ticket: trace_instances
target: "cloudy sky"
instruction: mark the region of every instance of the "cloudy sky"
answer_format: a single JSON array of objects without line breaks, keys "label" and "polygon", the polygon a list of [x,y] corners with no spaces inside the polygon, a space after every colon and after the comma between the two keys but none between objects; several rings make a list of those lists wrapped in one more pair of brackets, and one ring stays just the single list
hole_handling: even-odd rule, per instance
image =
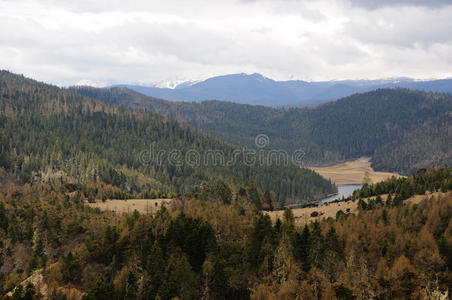
[{"label": "cloudy sky", "polygon": [[85,83],[100,85],[116,83],[149,83],[167,80],[190,79],[203,79],[215,75],[244,72],[249,73],[257,72],[278,80],[297,79],[313,81],[339,79],[371,79],[406,76],[420,79],[452,77],[452,5],[450,0],[318,0],[162,0],[125,1],[121,0],[0,0],[0,69],[5,69],[44,81],[64,86]]}]

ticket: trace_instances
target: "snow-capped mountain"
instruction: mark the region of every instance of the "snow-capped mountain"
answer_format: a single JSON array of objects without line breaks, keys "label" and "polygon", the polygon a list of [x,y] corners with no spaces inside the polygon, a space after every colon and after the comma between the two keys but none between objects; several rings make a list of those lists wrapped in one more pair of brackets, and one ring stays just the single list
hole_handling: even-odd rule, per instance
[{"label": "snow-capped mountain", "polygon": [[173,80],[162,82],[152,86],[126,85],[116,85],[129,88],[147,95],[168,100],[183,101],[223,100],[247,104],[273,106],[309,106],[336,99],[356,93],[364,92],[381,88],[392,88],[399,87],[420,90],[448,93],[452,93],[452,79],[432,80],[426,80],[420,81],[408,78],[394,78],[375,80],[341,80],[310,82],[297,80],[277,81],[256,73],[250,74],[241,73],[212,77],[203,81]]}]

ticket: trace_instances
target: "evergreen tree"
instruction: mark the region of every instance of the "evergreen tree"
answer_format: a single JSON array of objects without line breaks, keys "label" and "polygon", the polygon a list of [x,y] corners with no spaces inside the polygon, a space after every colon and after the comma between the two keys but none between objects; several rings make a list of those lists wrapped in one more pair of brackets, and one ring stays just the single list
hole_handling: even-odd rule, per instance
[{"label": "evergreen tree", "polygon": [[112,285],[105,283],[102,277],[98,276],[92,288],[86,296],[84,296],[83,300],[110,300],[115,298],[114,295],[114,288]]},{"label": "evergreen tree", "polygon": [[309,261],[311,262],[312,266],[320,267],[321,263],[323,259],[324,249],[323,244],[324,246],[324,238],[321,230],[320,223],[316,220],[313,224],[313,228],[311,232],[311,239],[310,256]]},{"label": "evergreen tree", "polygon": [[311,236],[310,231],[307,225],[305,225],[301,234],[297,233],[296,238],[294,249],[294,256],[302,265],[302,267],[303,271],[307,272],[310,270],[311,266],[311,259],[310,255],[311,249]]},{"label": "evergreen tree", "polygon": [[264,193],[263,198],[263,202],[265,205],[265,209],[270,210],[268,211],[273,211],[274,209],[274,207],[273,202],[274,204],[274,199],[270,191],[267,189]]}]

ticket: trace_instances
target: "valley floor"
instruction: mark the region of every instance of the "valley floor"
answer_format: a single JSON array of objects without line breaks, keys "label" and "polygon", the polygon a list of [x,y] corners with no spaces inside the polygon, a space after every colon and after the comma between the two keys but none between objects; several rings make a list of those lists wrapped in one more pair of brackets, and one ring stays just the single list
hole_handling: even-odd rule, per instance
[{"label": "valley floor", "polygon": [[371,166],[370,162],[370,158],[366,157],[362,157],[358,159],[326,167],[311,167],[311,169],[317,172],[322,176],[329,179],[336,184],[361,184],[365,182],[366,172],[368,175],[369,183],[375,183],[383,180],[389,177],[394,176],[401,176],[396,173],[386,172],[382,172],[374,171]]}]

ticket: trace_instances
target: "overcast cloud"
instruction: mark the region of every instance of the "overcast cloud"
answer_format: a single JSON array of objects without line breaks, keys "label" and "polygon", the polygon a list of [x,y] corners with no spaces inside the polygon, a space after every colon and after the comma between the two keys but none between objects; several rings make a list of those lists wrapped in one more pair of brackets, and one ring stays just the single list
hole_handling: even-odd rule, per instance
[{"label": "overcast cloud", "polygon": [[104,85],[115,83],[148,83],[171,79],[202,79],[215,75],[243,72],[250,73],[257,72],[278,80],[294,79],[311,80],[352,79],[371,79],[406,76],[420,79],[452,77],[452,6],[449,1],[401,0],[397,1],[345,0],[324,1],[304,0],[237,0],[211,1],[207,0],[125,1],[112,0],[96,1],[91,0],[67,1],[58,0],[28,1],[0,0],[0,68],[59,85],[87,84]]}]

